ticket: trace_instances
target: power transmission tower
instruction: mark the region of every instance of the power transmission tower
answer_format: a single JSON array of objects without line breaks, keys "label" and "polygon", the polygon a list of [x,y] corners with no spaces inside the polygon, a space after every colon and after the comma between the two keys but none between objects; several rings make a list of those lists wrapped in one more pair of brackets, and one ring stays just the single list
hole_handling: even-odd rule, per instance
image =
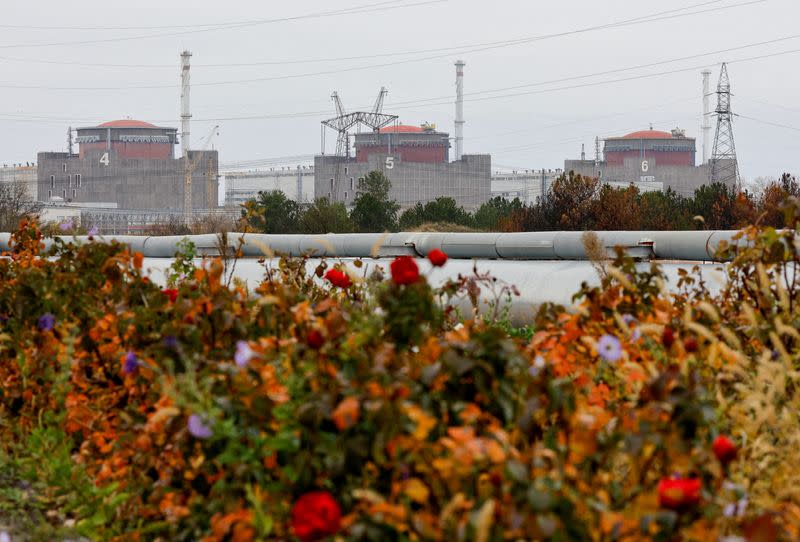
[{"label": "power transmission tower", "polygon": [[717,91],[718,101],[716,110],[717,120],[717,125],[710,170],[709,179],[710,183],[722,183],[731,188],[739,188],[739,171],[732,126],[732,119],[734,115],[731,110],[731,87],[726,64],[722,63]]},{"label": "power transmission tower", "polygon": [[385,88],[381,88],[372,111],[347,113],[337,92],[333,93],[331,97],[334,103],[337,116],[322,122],[323,125],[335,130],[338,134],[336,156],[349,157],[350,151],[349,146],[350,130],[361,124],[365,125],[375,131],[389,124],[398,118],[396,115],[383,114],[382,111],[385,97],[388,92]]}]

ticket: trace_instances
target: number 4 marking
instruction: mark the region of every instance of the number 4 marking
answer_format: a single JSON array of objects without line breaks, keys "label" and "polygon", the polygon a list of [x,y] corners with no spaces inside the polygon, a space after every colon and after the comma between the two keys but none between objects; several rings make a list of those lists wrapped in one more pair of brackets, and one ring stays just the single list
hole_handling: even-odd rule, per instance
[{"label": "number 4 marking", "polygon": [[108,152],[105,152],[101,157],[99,161],[102,165],[108,166],[110,162],[109,160],[109,156]]}]

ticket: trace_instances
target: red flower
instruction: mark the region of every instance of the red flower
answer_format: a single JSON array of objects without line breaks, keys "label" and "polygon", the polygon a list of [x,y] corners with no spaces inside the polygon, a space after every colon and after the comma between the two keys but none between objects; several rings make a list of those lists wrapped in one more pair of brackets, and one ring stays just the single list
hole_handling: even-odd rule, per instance
[{"label": "red flower", "polygon": [[350,277],[344,272],[338,269],[331,269],[325,274],[325,278],[335,286],[344,289],[349,288],[352,284]]},{"label": "red flower", "polygon": [[720,462],[725,465],[734,460],[736,457],[738,450],[735,444],[731,440],[724,436],[720,435],[712,442],[712,449],[715,455]]},{"label": "red flower", "polygon": [[444,266],[448,259],[448,256],[442,251],[438,249],[435,249],[428,253],[428,258],[434,266],[439,267]]},{"label": "red flower", "polygon": [[662,479],[658,485],[658,489],[659,505],[663,508],[674,510],[678,510],[697,505],[700,501],[701,481],[697,478],[690,478],[686,479]]},{"label": "red flower", "polygon": [[684,342],[684,347],[687,352],[696,352],[698,349],[698,343],[696,339],[692,337],[688,337]]},{"label": "red flower", "polygon": [[315,491],[303,495],[295,503],[291,512],[292,520],[292,527],[296,536],[303,542],[314,542],[335,534],[339,531],[341,524],[341,509],[330,493],[323,491]]},{"label": "red flower", "polygon": [[398,285],[407,285],[416,282],[420,277],[418,267],[414,259],[408,256],[400,256],[393,261],[390,265],[390,267],[393,282]]},{"label": "red flower", "polygon": [[322,334],[317,329],[313,329],[307,333],[307,344],[312,348],[316,350],[320,349],[324,344],[325,340]]},{"label": "red flower", "polygon": [[662,336],[662,344],[668,349],[674,344],[675,340],[675,336],[674,331],[668,327],[663,330]]},{"label": "red flower", "polygon": [[173,303],[176,301],[178,294],[178,290],[176,289],[164,289],[163,288],[162,293],[168,297],[170,302]]}]

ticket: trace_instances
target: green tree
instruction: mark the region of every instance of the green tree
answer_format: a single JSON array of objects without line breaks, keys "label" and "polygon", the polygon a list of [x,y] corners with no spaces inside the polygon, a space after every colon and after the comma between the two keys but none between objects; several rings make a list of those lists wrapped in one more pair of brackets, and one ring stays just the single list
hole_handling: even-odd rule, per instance
[{"label": "green tree", "polygon": [[453,198],[447,197],[440,197],[423,205],[419,202],[413,207],[405,211],[400,218],[400,228],[405,230],[415,228],[426,223],[444,223],[468,226],[472,225],[472,218],[470,214],[457,204]]},{"label": "green tree", "polygon": [[695,190],[694,197],[690,204],[691,210],[694,216],[702,216],[704,229],[717,230],[724,230],[732,228],[735,223],[736,192],[720,182],[701,186]]},{"label": "green tree", "polygon": [[355,231],[355,226],[348,215],[347,210],[344,204],[340,202],[331,202],[326,196],[317,200],[309,207],[302,212],[300,219],[300,229],[303,233],[312,234],[337,233],[350,233]]},{"label": "green tree", "polygon": [[391,231],[396,229],[399,206],[396,201],[390,198],[391,183],[381,171],[373,171],[358,180],[357,194],[350,217],[359,231],[364,232],[376,232]]},{"label": "green tree", "polygon": [[567,174],[562,174],[552,185],[544,203],[547,213],[552,215],[554,228],[567,230],[582,231],[594,228],[593,213],[593,202],[598,195],[600,184],[598,178],[584,177],[571,171]]},{"label": "green tree", "polygon": [[273,234],[282,234],[297,233],[299,229],[299,220],[301,212],[299,204],[292,200],[288,199],[284,193],[280,191],[258,192],[258,198],[249,200],[243,205],[242,215],[245,219],[249,227],[258,232]]},{"label": "green tree", "polygon": [[473,220],[476,227],[483,230],[490,231],[500,231],[502,222],[521,210],[523,206],[522,202],[517,198],[510,201],[500,197],[496,197],[491,199],[479,207],[475,212]]},{"label": "green tree", "polygon": [[689,230],[694,228],[688,200],[669,188],[664,191],[655,191],[642,193],[640,197],[640,207],[642,226],[644,230],[666,231],[671,230]]}]

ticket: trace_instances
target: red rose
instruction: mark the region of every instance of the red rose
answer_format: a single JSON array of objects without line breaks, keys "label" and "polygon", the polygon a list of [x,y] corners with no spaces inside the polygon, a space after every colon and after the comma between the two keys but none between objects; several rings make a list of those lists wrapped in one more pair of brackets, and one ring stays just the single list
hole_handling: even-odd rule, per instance
[{"label": "red rose", "polygon": [[712,449],[715,455],[720,462],[725,465],[734,460],[736,457],[738,450],[735,444],[731,440],[724,436],[720,435],[712,442]]},{"label": "red rose", "polygon": [[390,265],[393,282],[398,285],[407,285],[416,282],[419,278],[419,269],[414,259],[408,256],[400,256],[393,261]]},{"label": "red rose", "polygon": [[178,294],[178,290],[176,289],[164,289],[163,288],[162,293],[167,296],[170,302],[173,303],[176,301]]},{"label": "red rose", "polygon": [[678,510],[697,505],[700,501],[701,481],[697,478],[690,478],[686,479],[662,479],[658,485],[658,489],[659,505],[663,508],[674,510]]},{"label": "red rose", "polygon": [[344,289],[349,288],[352,284],[350,277],[344,272],[338,269],[331,269],[325,274],[325,278],[335,286]]},{"label": "red rose", "polygon": [[696,339],[692,337],[688,337],[684,342],[684,347],[687,352],[696,352],[698,349],[698,343]]},{"label": "red rose", "polygon": [[662,336],[662,344],[668,349],[674,344],[675,340],[675,336],[674,331],[668,327],[663,330]]},{"label": "red rose", "polygon": [[339,531],[341,523],[341,509],[330,493],[323,491],[315,491],[303,495],[295,503],[291,512],[292,527],[296,536],[303,542],[314,542],[335,534]]},{"label": "red rose", "polygon": [[317,329],[313,329],[307,333],[307,344],[312,348],[316,350],[320,349],[324,344],[325,340],[321,333]]},{"label": "red rose", "polygon": [[448,256],[442,251],[438,249],[434,249],[428,254],[428,258],[434,266],[439,267],[444,266],[448,259]]}]

